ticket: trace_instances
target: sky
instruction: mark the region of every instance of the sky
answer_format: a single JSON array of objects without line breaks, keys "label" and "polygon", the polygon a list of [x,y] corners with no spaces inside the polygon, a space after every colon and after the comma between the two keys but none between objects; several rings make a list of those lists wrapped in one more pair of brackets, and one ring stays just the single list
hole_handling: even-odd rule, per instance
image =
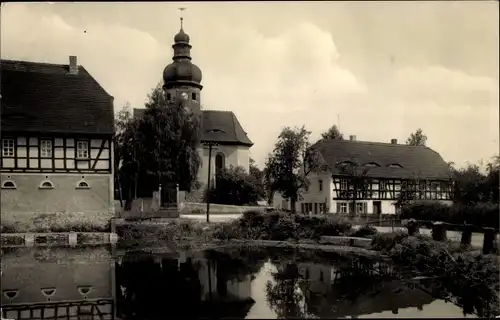
[{"label": "sky", "polygon": [[149,92],[161,81],[164,67],[171,62],[173,37],[179,30],[180,7],[184,7],[184,29],[191,39],[193,62],[203,71],[201,102],[204,109],[233,111],[252,141],[251,156],[262,168],[282,128],[305,125],[311,132],[312,143],[334,123],[345,136],[355,135],[357,140],[387,142],[394,138],[403,143],[412,132],[421,127],[428,138],[427,145],[458,166],[489,159],[499,152],[499,10],[497,1],[488,1],[312,2],[244,2],[92,3],[1,3],[1,58],[67,64],[70,55],[78,55],[78,60],[115,99],[115,112],[120,110],[128,101],[133,108],[142,108]]}]

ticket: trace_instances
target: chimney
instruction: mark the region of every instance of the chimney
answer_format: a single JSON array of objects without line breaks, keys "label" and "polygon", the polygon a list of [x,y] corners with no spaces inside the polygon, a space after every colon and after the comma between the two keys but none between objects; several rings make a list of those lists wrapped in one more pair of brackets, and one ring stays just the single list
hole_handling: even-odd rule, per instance
[{"label": "chimney", "polygon": [[397,144],[397,139],[391,139],[391,144]]},{"label": "chimney", "polygon": [[354,135],[350,135],[350,141],[356,141],[356,136]]},{"label": "chimney", "polygon": [[75,75],[78,74],[77,56],[69,56],[69,74]]}]

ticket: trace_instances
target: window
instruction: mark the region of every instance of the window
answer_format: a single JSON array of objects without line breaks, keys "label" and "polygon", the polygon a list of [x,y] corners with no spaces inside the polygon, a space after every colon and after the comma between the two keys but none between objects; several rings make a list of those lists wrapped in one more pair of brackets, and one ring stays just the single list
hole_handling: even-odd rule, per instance
[{"label": "window", "polygon": [[301,213],[305,213],[305,207],[304,203],[301,203]]},{"label": "window", "polygon": [[320,270],[320,279],[319,279],[322,283],[324,280],[324,275],[323,270]]},{"label": "window", "polygon": [[197,96],[196,93],[191,93],[192,100],[196,100],[195,101],[197,100]]},{"label": "window", "polygon": [[387,181],[380,181],[380,190],[386,190],[387,188]]},{"label": "window", "polygon": [[78,141],[77,144],[77,159],[88,159],[89,155],[88,148],[88,142],[86,141]]},{"label": "window", "polygon": [[365,213],[367,212],[366,207],[367,209],[367,204],[363,202],[360,202],[356,203],[356,212],[359,213]]},{"label": "window", "polygon": [[341,181],[340,188],[342,190],[347,190],[348,188],[348,183],[346,179],[342,179]]},{"label": "window", "polygon": [[318,203],[314,203],[314,213],[317,214],[318,212]]},{"label": "window", "polygon": [[167,93],[166,98],[167,101],[170,101],[171,99],[171,94],[169,93]]},{"label": "window", "polygon": [[341,213],[347,213],[347,207],[348,207],[346,202],[343,202],[338,204],[339,209],[338,212]]},{"label": "window", "polygon": [[85,181],[79,181],[76,188],[79,189],[88,189],[90,188],[89,184]]},{"label": "window", "polygon": [[2,156],[5,157],[13,157],[14,155],[14,148],[15,144],[14,143],[14,139],[2,139]]},{"label": "window", "polygon": [[399,164],[395,163],[391,164],[389,164],[388,167],[391,168],[401,168],[403,167]]},{"label": "window", "polygon": [[42,140],[41,139],[40,144],[41,157],[46,158],[51,158],[52,156],[52,141],[50,140]]},{"label": "window", "polygon": [[368,167],[380,167],[380,165],[374,162],[368,162],[370,163],[366,163],[365,166]]},{"label": "window", "polygon": [[325,203],[319,203],[319,212],[321,213],[325,213],[326,211],[326,207]]},{"label": "window", "polygon": [[323,180],[318,180],[318,187],[320,192],[324,191],[323,190]]},{"label": "window", "polygon": [[53,189],[54,187],[53,183],[50,181],[46,180],[41,183],[39,188],[42,189]]},{"label": "window", "polygon": [[3,182],[2,187],[2,189],[16,189],[16,186],[14,182],[10,180],[6,180],[8,181]]},{"label": "window", "polygon": [[225,158],[224,154],[220,153],[218,153],[215,158],[215,168],[216,172],[217,172],[222,169],[225,168]]},{"label": "window", "polygon": [[304,207],[305,211],[304,213],[311,213],[313,209],[312,204],[313,203],[304,203]]}]

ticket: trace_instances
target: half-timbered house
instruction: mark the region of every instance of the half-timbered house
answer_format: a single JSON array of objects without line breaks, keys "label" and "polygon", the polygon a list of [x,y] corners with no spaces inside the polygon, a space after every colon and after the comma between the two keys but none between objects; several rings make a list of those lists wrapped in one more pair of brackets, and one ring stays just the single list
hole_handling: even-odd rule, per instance
[{"label": "half-timbered house", "polygon": [[107,93],[83,66],[78,66],[76,56],[69,56],[69,64],[53,64],[22,61],[1,60],[1,180],[2,196],[1,203],[2,215],[21,212],[26,213],[78,212],[91,213],[113,213],[113,155],[112,142],[114,131],[113,97]]},{"label": "half-timbered house", "polygon": [[[354,135],[348,140],[321,140],[311,147],[318,152],[327,170],[312,173],[308,176],[309,185],[306,189],[301,191],[302,198],[297,204],[296,211],[306,213],[320,213],[324,212],[342,214],[352,213],[359,214],[396,214],[400,209],[400,205],[406,201],[421,200],[430,200],[451,203],[452,182],[448,165],[438,153],[427,147],[398,144],[396,139],[392,139],[390,143],[356,141]],[[289,210],[289,202],[277,195],[274,200],[276,205]]]}]

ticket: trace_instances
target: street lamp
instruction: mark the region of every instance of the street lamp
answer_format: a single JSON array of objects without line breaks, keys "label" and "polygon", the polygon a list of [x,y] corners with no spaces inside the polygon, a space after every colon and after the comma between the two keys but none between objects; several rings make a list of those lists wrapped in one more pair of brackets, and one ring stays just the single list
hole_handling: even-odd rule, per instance
[{"label": "street lamp", "polygon": [[[210,201],[210,197],[211,189],[210,191],[211,173],[211,158],[212,150],[213,146],[219,145],[215,142],[211,141],[207,141],[203,143],[203,144],[209,148],[208,167],[207,191],[206,208],[206,220],[208,224],[209,222],[209,217]],[[220,129],[211,129],[204,132],[209,133],[219,132],[224,133],[226,132]]]}]

